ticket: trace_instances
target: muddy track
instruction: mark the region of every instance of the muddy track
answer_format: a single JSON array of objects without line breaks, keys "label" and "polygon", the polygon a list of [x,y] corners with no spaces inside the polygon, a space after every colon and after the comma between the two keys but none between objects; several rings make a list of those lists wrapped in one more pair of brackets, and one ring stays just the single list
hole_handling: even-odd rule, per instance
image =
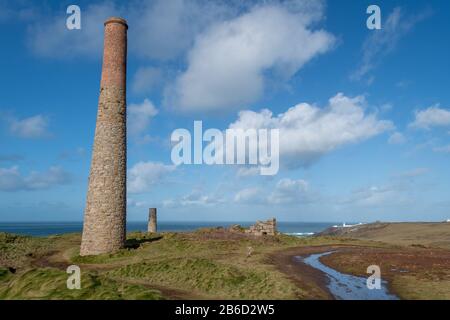
[{"label": "muddy track", "polygon": [[273,253],[269,255],[268,262],[276,266],[279,271],[283,273],[301,289],[304,292],[305,296],[298,296],[302,299],[334,299],[334,298],[327,287],[329,281],[326,274],[296,259],[297,256],[304,257],[314,254],[337,250],[341,252],[346,251],[360,250],[364,248],[360,246],[338,245],[325,245],[321,246],[313,246],[292,248]]}]

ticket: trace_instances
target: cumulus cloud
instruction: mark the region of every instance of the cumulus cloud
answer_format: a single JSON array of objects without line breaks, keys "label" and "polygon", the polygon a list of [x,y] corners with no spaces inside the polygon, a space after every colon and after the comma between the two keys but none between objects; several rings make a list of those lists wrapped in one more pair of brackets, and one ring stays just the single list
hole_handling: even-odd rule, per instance
[{"label": "cumulus cloud", "polygon": [[100,58],[103,44],[103,22],[110,16],[121,15],[124,10],[117,8],[112,2],[104,2],[99,4],[91,4],[82,8],[81,13],[82,17],[80,30],[67,30],[66,25],[67,15],[59,13],[54,15],[49,15],[30,24],[28,28],[28,44],[33,51],[40,56],[55,58],[88,57]]},{"label": "cumulus cloud", "polygon": [[405,137],[402,133],[398,132],[394,132],[389,138],[388,141],[389,144],[402,144],[406,142],[406,138]]},{"label": "cumulus cloud", "polygon": [[[416,24],[430,16],[431,12],[425,9],[421,14],[415,15],[406,15],[401,7],[396,7],[383,21],[381,30],[370,31],[369,35],[364,42],[362,48],[362,58],[359,67],[352,73],[351,78],[355,80],[360,80],[367,75],[380,63],[382,59],[395,50],[400,40],[410,32]],[[369,83],[373,81],[373,77],[369,77]]]},{"label": "cumulus cloud", "polygon": [[236,9],[222,2],[194,0],[173,0],[171,1],[161,0],[155,1],[145,1],[140,3],[139,9],[133,8],[129,10],[128,16],[135,31],[135,34],[131,35],[130,45],[132,52],[142,57],[161,60],[167,60],[175,58],[184,53],[192,44],[196,35],[211,24],[226,17]]},{"label": "cumulus cloud", "polygon": [[275,187],[275,189],[269,197],[268,202],[272,204],[280,204],[299,203],[308,201],[308,192],[309,190],[307,181],[299,179],[300,180],[294,180],[287,178],[278,181]]},{"label": "cumulus cloud", "polygon": [[261,96],[265,86],[265,75],[270,72],[283,78],[288,79],[300,69],[306,63],[316,56],[329,50],[334,42],[334,36],[322,30],[312,30],[309,26],[312,20],[310,16],[294,14],[284,7],[276,5],[255,6],[248,12],[236,18],[218,23],[196,38],[195,45],[189,53],[187,70],[179,76],[173,88],[168,91],[167,104],[183,111],[206,111],[236,108],[254,101]]},{"label": "cumulus cloud", "polygon": [[171,165],[166,165],[162,163],[156,162],[137,162],[132,168],[128,170],[128,192],[133,193],[142,193],[148,191],[155,185],[161,182],[164,177],[171,172],[175,170],[175,166]]},{"label": "cumulus cloud", "polygon": [[48,128],[49,122],[48,118],[42,115],[37,115],[31,117],[20,119],[13,118],[9,119],[9,129],[12,134],[19,137],[24,138],[29,138],[33,139],[47,137],[49,136]]},{"label": "cumulus cloud", "polygon": [[14,6],[7,2],[0,1],[0,22],[10,20],[22,20],[29,22],[28,33],[28,43],[35,53],[42,56],[63,58],[80,57],[100,58],[103,41],[103,22],[110,16],[126,16],[130,29],[134,31],[129,33],[129,53],[146,59],[165,61],[181,57],[192,45],[196,36],[212,25],[230,18],[256,5],[271,4],[281,4],[293,12],[303,13],[310,19],[316,19],[323,9],[323,0],[266,0],[253,2],[229,1],[181,0],[137,0],[123,3],[107,1],[82,6],[82,30],[67,30],[66,25],[67,16],[59,12],[46,11],[36,5],[31,1],[22,1]]},{"label": "cumulus cloud", "polygon": [[409,199],[400,188],[400,190],[396,187],[392,185],[387,185],[385,186],[372,186],[355,190],[347,199],[342,202],[345,203],[349,203],[360,206],[367,206],[371,207],[373,206],[388,205],[405,203]]},{"label": "cumulus cloud", "polygon": [[[45,18],[37,20],[30,24],[28,30],[28,44],[37,55],[54,58],[70,58],[75,57],[100,58],[103,42],[103,23],[109,16],[126,16],[130,29],[134,31],[129,33],[129,53],[144,58],[160,60],[168,60],[179,57],[191,46],[195,35],[212,23],[228,15],[232,8],[221,2],[217,2],[197,0],[149,0],[147,1],[135,1],[119,4],[109,1],[86,5],[82,7],[82,28],[78,30],[66,30],[66,15],[50,13],[46,13]],[[39,11],[38,7],[33,10]]]},{"label": "cumulus cloud", "polygon": [[415,120],[410,125],[411,127],[423,129],[429,129],[432,127],[439,127],[450,126],[450,111],[446,109],[440,108],[439,103],[426,109],[415,112]]},{"label": "cumulus cloud", "polygon": [[51,167],[45,172],[39,172],[33,171],[26,175],[21,174],[17,165],[10,168],[0,168],[0,191],[5,191],[36,190],[47,189],[54,186],[68,184],[71,180],[70,174],[59,167]]},{"label": "cumulus cloud", "polygon": [[132,83],[132,90],[136,93],[144,93],[149,92],[160,86],[163,77],[163,73],[160,69],[153,67],[140,67],[136,72],[133,78]]},{"label": "cumulus cloud", "polygon": [[234,197],[234,202],[244,204],[256,204],[277,205],[300,204],[309,203],[315,199],[316,195],[310,190],[309,183],[302,179],[296,179],[285,178],[278,180],[272,190],[268,188],[254,187],[247,187],[237,192]]},{"label": "cumulus cloud", "polygon": [[[221,109],[229,107],[236,107],[255,100],[262,94],[269,74],[286,81],[314,57],[329,50],[334,42],[333,36],[325,31],[313,29],[313,23],[323,19],[324,2],[319,0],[263,0],[253,2],[229,1],[176,0],[170,1],[158,0],[154,1],[135,1],[128,3],[103,2],[82,6],[82,29],[69,31],[65,26],[66,15],[45,11],[45,19],[36,19],[28,25],[28,44],[34,53],[43,57],[67,59],[77,57],[100,58],[103,44],[103,21],[110,16],[125,16],[130,26],[129,41],[129,53],[140,58],[148,65],[155,63],[169,70],[164,100],[167,106],[188,111],[197,110]],[[141,67],[135,74],[131,88],[136,93],[146,93],[162,78],[157,68]],[[173,63],[176,59],[187,62],[187,68],[176,80],[172,75],[179,74]]]},{"label": "cumulus cloud", "polygon": [[147,204],[145,201],[138,201],[132,198],[127,198],[127,207],[133,207],[140,208],[148,205]]},{"label": "cumulus cloud", "polygon": [[228,127],[244,129],[277,128],[280,133],[280,163],[292,168],[311,165],[323,155],[344,145],[356,143],[366,140],[394,128],[392,121],[379,120],[375,114],[369,114],[365,112],[365,100],[363,96],[349,97],[339,93],[330,99],[327,107],[322,108],[306,103],[301,103],[276,116],[269,109],[264,109],[258,112],[247,110],[239,112],[238,119]]},{"label": "cumulus cloud", "polygon": [[264,191],[257,187],[249,187],[251,188],[246,188],[241,190],[237,193],[236,194],[234,198],[234,201],[238,203],[249,203],[253,204],[258,203],[262,203],[264,200]]},{"label": "cumulus cloud", "polygon": [[127,109],[128,113],[127,118],[127,128],[131,135],[135,135],[136,136],[141,134],[145,132],[148,128],[151,118],[157,115],[158,111],[151,101],[146,99],[140,104],[132,104],[128,105]]},{"label": "cumulus cloud", "polygon": [[188,194],[175,199],[168,199],[163,202],[163,206],[169,208],[184,206],[213,206],[222,203],[224,203],[224,199],[222,197],[211,194],[208,195],[203,193],[199,190],[194,190]]}]

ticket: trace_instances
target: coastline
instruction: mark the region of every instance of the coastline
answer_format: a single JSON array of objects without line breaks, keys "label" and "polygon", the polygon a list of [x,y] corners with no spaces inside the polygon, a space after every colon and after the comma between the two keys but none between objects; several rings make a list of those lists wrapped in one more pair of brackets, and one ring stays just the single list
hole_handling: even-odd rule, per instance
[{"label": "coastline", "polygon": [[[278,299],[282,300],[303,299],[311,300],[335,299],[328,287],[329,279],[325,273],[296,259],[314,254],[336,251],[319,259],[322,264],[343,274],[367,278],[367,265],[379,265],[382,271],[382,279],[387,281],[387,290],[402,299],[446,299],[450,297],[450,252],[445,241],[436,241],[436,237],[426,238],[427,232],[413,234],[416,239],[411,239],[410,226],[406,229],[400,224],[383,226],[364,226],[365,230],[355,231],[348,235],[297,237],[280,234],[273,236],[255,236],[220,228],[205,228],[190,232],[165,232],[153,234],[138,232],[128,234],[127,247],[113,254],[83,257],[79,256],[80,233],[76,233],[44,237],[31,237],[0,233],[0,245],[3,249],[0,253],[0,299],[27,298],[33,293],[33,298],[71,299],[76,296],[64,290],[67,266],[75,264],[83,270],[87,284],[82,297],[118,299],[122,297],[129,299],[155,299],[159,298],[174,299]],[[436,225],[431,226],[434,230],[441,227],[443,240],[450,234],[450,225]],[[376,230],[377,239],[373,240],[368,228]],[[397,239],[409,238],[407,244],[398,244]],[[120,294],[110,287],[126,290]],[[19,291],[9,291],[13,284]],[[416,228],[424,229],[419,223]],[[149,296],[149,289],[153,290]]]},{"label": "coastline", "polygon": [[[39,236],[47,236],[64,234],[69,233],[81,233],[83,225],[81,221],[63,222],[53,222],[0,222],[0,232],[4,232],[22,235]],[[237,224],[243,227],[248,227],[255,223],[248,221],[213,221],[209,222],[199,221],[158,221],[158,230],[162,232],[192,232],[201,228],[212,228],[221,227],[225,228]],[[336,222],[293,222],[277,221],[278,230],[282,233],[295,236],[310,236],[325,230]],[[127,232],[147,232],[147,221],[127,221]]]}]

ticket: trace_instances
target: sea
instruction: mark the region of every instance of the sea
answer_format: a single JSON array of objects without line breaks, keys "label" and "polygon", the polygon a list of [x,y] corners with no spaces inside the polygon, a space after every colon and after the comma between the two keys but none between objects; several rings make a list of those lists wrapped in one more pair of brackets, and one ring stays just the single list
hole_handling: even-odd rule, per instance
[{"label": "sea", "polygon": [[[37,236],[45,236],[69,233],[80,233],[82,230],[82,222],[0,222],[0,232],[14,233],[15,234]],[[287,234],[297,236],[310,236],[327,228],[337,224],[336,222],[277,222],[277,227],[278,231]],[[255,223],[253,222],[183,222],[179,221],[175,222],[170,222],[158,221],[158,231],[185,232],[193,231],[200,228],[221,226],[226,227],[236,224],[247,227]],[[147,222],[130,221],[127,224],[127,231],[147,231]]]}]

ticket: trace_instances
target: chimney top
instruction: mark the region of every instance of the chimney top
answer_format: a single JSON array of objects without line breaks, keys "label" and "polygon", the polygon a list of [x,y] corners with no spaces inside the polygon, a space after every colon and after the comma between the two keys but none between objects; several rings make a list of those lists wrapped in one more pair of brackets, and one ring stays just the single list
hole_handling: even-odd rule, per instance
[{"label": "chimney top", "polygon": [[109,17],[104,23],[105,26],[110,23],[118,23],[123,25],[128,29],[127,21],[125,19],[118,17]]}]

